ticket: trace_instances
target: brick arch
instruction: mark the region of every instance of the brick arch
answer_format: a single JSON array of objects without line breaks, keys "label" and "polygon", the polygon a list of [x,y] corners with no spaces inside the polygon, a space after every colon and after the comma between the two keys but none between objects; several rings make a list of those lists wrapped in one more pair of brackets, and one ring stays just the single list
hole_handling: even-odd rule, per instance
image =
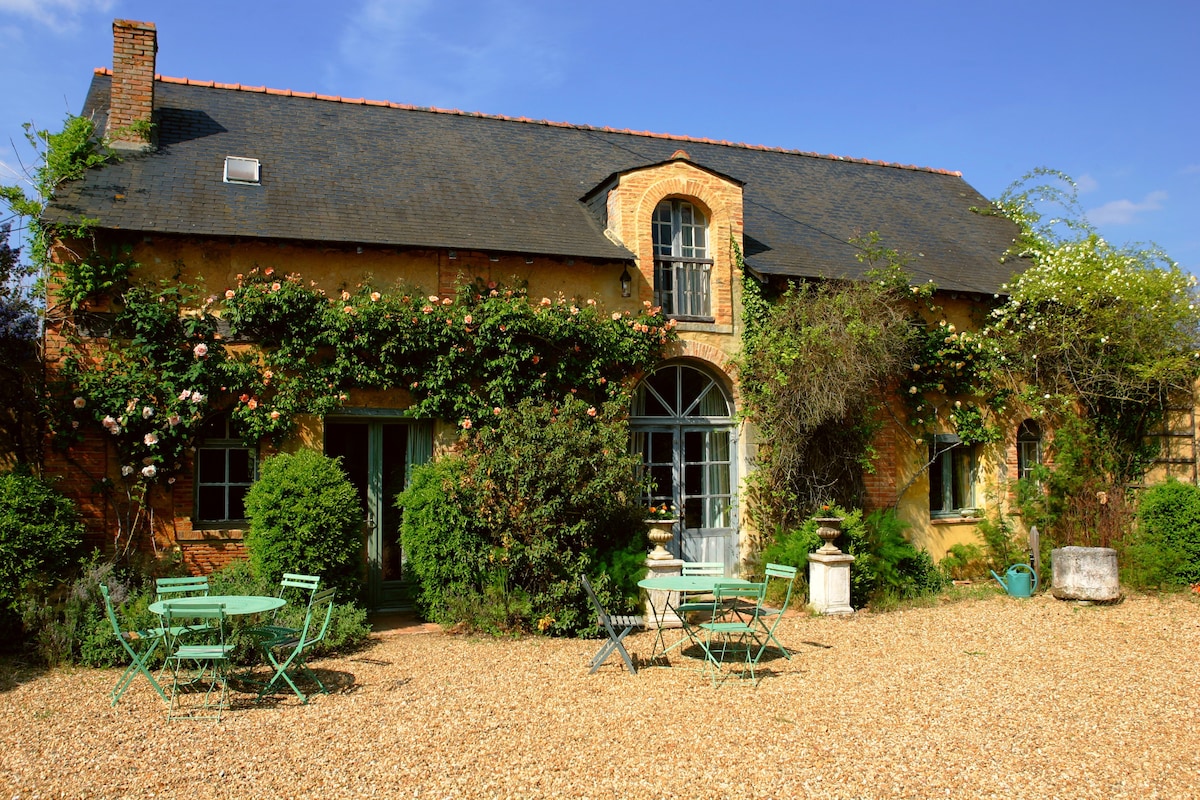
[{"label": "brick arch", "polygon": [[673,361],[689,362],[706,368],[722,385],[729,395],[736,409],[741,407],[741,397],[735,374],[735,364],[726,352],[706,343],[680,339],[667,346],[663,353],[663,364]]},{"label": "brick arch", "polygon": [[654,211],[660,202],[666,199],[676,197],[687,200],[695,205],[704,213],[707,225],[711,226],[718,211],[717,207],[710,202],[711,191],[704,183],[694,179],[676,176],[660,180],[647,188],[640,197],[635,216],[635,222],[639,230],[649,227]]}]

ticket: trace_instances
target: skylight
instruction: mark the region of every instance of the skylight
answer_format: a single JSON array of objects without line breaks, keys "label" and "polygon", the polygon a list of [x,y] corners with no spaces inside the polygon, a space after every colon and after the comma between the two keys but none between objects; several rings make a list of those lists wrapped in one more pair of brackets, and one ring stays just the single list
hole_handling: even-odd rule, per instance
[{"label": "skylight", "polygon": [[260,163],[258,159],[231,156],[227,156],[225,160],[224,175],[224,182],[247,184],[260,184]]}]

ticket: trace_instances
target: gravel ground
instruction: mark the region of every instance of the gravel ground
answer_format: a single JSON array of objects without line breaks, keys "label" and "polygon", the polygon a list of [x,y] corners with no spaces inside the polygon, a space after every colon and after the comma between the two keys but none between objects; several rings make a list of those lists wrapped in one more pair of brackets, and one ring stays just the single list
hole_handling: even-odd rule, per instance
[{"label": "gravel ground", "polygon": [[[256,706],[241,699],[220,723],[166,722],[164,705],[140,678],[115,710],[107,701],[117,670],[34,671],[0,662],[0,797],[321,798],[361,797],[948,798],[1197,798],[1200,788],[1200,603],[1186,596],[1132,597],[1113,606],[1081,606],[1042,596],[1022,601],[1000,595],[935,607],[841,618],[788,616],[779,633],[795,657],[771,659],[757,688],[734,680],[715,688],[691,659],[675,655],[672,668],[650,668],[629,676],[616,655],[592,676],[585,667],[598,641],[541,639],[497,640],[434,633],[375,635],[365,650],[314,664],[334,690],[303,707],[293,698]],[[652,635],[639,632],[626,640],[634,657],[649,655]]]}]

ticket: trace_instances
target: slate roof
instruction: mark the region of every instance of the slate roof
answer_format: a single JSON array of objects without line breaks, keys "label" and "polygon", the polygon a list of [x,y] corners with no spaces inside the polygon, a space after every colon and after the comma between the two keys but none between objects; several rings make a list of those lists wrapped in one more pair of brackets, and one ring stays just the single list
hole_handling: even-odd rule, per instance
[{"label": "slate roof", "polygon": [[[760,273],[808,277],[857,276],[861,268],[847,239],[878,230],[885,245],[916,257],[909,268],[917,281],[933,280],[943,289],[993,293],[1010,277],[1014,266],[999,261],[1017,231],[1007,220],[970,211],[989,202],[956,173],[700,139],[484,115],[159,77],[154,88],[158,150],[128,156],[62,188],[46,215],[49,222],[84,216],[99,218],[101,227],[158,233],[265,238],[351,244],[465,249],[612,260],[632,258],[631,253],[605,237],[601,223],[581,200],[611,175],[668,160],[677,149],[685,149],[693,163],[744,182],[745,261]],[[257,157],[262,163],[262,186],[223,183],[225,156]],[[82,113],[93,114],[102,130],[108,105],[110,72],[97,69]]]}]

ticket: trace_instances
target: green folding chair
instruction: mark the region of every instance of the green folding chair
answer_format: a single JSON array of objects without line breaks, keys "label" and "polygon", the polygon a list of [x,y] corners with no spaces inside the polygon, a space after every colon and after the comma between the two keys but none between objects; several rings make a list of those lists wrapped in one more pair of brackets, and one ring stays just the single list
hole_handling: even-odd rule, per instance
[{"label": "green folding chair", "polygon": [[[286,600],[290,598],[303,602],[306,614],[317,594],[321,581],[321,577],[292,573],[284,573],[277,596]],[[301,629],[281,624],[280,615],[281,608],[275,611],[269,623],[246,628],[245,633],[263,640],[282,638],[298,635]]]},{"label": "green folding chair", "polygon": [[159,696],[167,703],[171,701],[147,666],[151,658],[165,638],[165,628],[154,628],[138,630],[124,630],[117,618],[108,587],[101,583],[100,589],[105,605],[106,614],[112,626],[115,636],[130,657],[131,663],[122,674],[116,685],[111,692],[112,705],[116,706],[123,694],[138,674],[144,675]]},{"label": "green folding chair", "polygon": [[784,613],[788,607],[798,571],[796,567],[772,563],[768,563],[765,568],[766,585],[770,586],[773,579],[786,582],[786,590],[784,600],[778,608],[766,606],[760,606],[757,615],[757,619],[767,636],[767,642],[774,642],[776,647],[786,659],[791,660],[791,652],[775,637],[775,631]]},{"label": "green folding chair", "polygon": [[[766,588],[766,583],[728,584],[719,582],[714,586],[712,607],[713,619],[699,624],[706,636],[699,641],[705,652],[707,669],[711,669],[714,686],[723,681],[733,673],[725,674],[726,664],[740,663],[740,677],[744,679],[748,673],[753,684],[757,682],[756,667],[765,648],[761,635],[762,629],[757,617]],[[722,612],[733,603],[739,601],[743,610],[737,615],[722,617]]]},{"label": "green folding chair", "polygon": [[[672,646],[677,646],[688,640],[695,642],[698,631],[697,627],[690,624],[689,615],[702,614],[710,618],[713,611],[713,598],[711,592],[689,593],[681,597],[675,609],[686,637]],[[680,569],[683,576],[725,577],[725,565],[721,562],[685,562]]]},{"label": "green folding chair", "polygon": [[[257,700],[280,689],[282,683],[286,683],[303,703],[307,703],[309,698],[296,684],[296,679],[303,675],[315,683],[320,694],[329,692],[316,674],[307,665],[307,655],[313,646],[324,640],[330,624],[333,607],[334,589],[328,589],[318,593],[313,599],[306,614],[303,626],[297,634],[280,636],[263,642],[261,647],[267,660],[274,670],[272,677],[259,691]],[[312,634],[314,621],[324,614],[318,633]]]},{"label": "green folding chair", "polygon": [[[209,581],[208,576],[187,576],[172,578],[162,578],[156,579],[156,601],[167,601],[184,597],[208,596],[209,592]],[[181,636],[207,629],[208,625],[194,623],[189,625],[166,626],[165,631],[168,651],[173,650],[176,642]]]},{"label": "green folding chair", "polygon": [[[226,617],[224,604],[218,603],[175,605],[168,601],[162,611],[167,628],[182,627],[192,631],[201,630],[193,624],[201,621],[208,642],[177,645],[166,659],[172,673],[172,687],[168,717],[169,721],[184,719],[208,719],[219,721],[223,711],[229,707],[228,680],[231,654],[235,645],[226,642]],[[184,697],[195,697],[197,702],[184,706]]]},{"label": "green folding chair", "polygon": [[[596,612],[598,626],[607,633],[608,639],[589,663],[591,668],[589,674],[594,674],[613,652],[618,652],[630,673],[635,675],[637,670],[623,643],[624,638],[635,628],[645,627],[645,618],[637,615],[610,615],[603,607],[586,575],[580,575],[580,581],[588,597]],[[617,628],[621,628],[621,632],[617,633]]]}]

